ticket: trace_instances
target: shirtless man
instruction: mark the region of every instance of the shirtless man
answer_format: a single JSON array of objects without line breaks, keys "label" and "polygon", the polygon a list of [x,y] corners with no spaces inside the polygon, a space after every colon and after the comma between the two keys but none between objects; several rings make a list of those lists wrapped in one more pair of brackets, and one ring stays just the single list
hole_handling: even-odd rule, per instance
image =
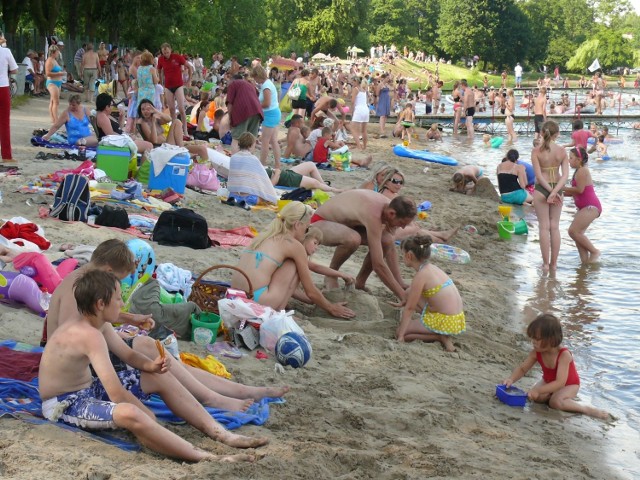
[{"label": "shirtless man", "polygon": [[540,88],[538,95],[535,99],[534,104],[534,117],[535,137],[536,139],[541,137],[540,130],[542,124],[546,121],[547,109],[547,90],[544,86]]},{"label": "shirtless man", "polygon": [[315,107],[315,103],[318,97],[318,93],[320,90],[320,80],[319,71],[317,68],[313,68],[308,78],[306,100],[306,114],[310,117]]},{"label": "shirtless man", "polygon": [[93,44],[89,43],[86,47],[85,52],[83,55],[80,67],[85,90],[85,102],[91,102],[93,93],[95,89],[95,82],[98,76],[98,72],[100,71],[100,64],[99,55],[94,50]]},{"label": "shirtless man", "polygon": [[[337,271],[355,252],[360,245],[367,245],[369,249],[356,280],[355,287],[363,290],[370,274],[373,270],[385,285],[404,303],[405,292],[408,287],[402,278],[393,236],[394,230],[399,227],[405,227],[413,221],[417,213],[415,203],[407,197],[399,196],[392,200],[379,193],[367,190],[358,189],[347,191],[333,197],[319,207],[311,219],[311,224],[323,232],[323,245],[337,247],[329,267]],[[337,279],[326,277],[325,282],[329,288],[337,288],[338,284]]]},{"label": "shirtless man", "polygon": [[100,66],[99,76],[107,80],[106,76],[107,70],[106,65],[109,52],[106,48],[105,43],[101,41],[97,54],[99,58],[99,68]]},{"label": "shirtless man", "polygon": [[[96,270],[114,273],[118,279],[128,276],[135,266],[133,255],[125,243],[112,238],[100,244],[93,253],[89,264],[67,275],[56,289],[51,299],[46,321],[48,340],[52,337],[59,327],[71,319],[78,317],[77,305],[74,299],[74,282],[86,272]],[[266,397],[280,397],[288,391],[288,387],[277,388],[245,386],[211,374],[201,369],[191,367],[177,361],[171,365],[171,373],[199,402],[206,406],[233,411],[245,411],[254,401]],[[135,350],[137,356],[142,355],[148,359],[155,358],[157,352],[154,340],[146,336],[137,336],[121,342]],[[142,327],[150,331],[154,324],[150,315],[133,314],[121,312],[116,319],[116,323],[126,323]],[[124,359],[125,364],[130,364]]]},{"label": "shirtless man", "polygon": [[[160,350],[153,360],[130,349],[114,331],[111,322],[116,322],[123,305],[119,281],[113,273],[100,270],[90,270],[77,277],[74,286],[74,295],[77,311],[51,337],[43,353],[39,369],[39,389],[44,417],[54,422],[59,420],[88,429],[124,428],[132,432],[143,445],[159,453],[182,460],[197,461],[208,459],[231,462],[256,460],[252,455],[228,456],[216,456],[200,449],[158,424],[153,413],[141,402],[153,393],[159,394],[174,413],[213,439],[237,448],[255,448],[269,443],[267,438],[253,438],[234,434],[224,429],[169,372],[172,358]],[[109,357],[109,350],[135,368],[116,373]],[[95,370],[97,378],[92,377],[90,366]]]},{"label": "shirtless man", "polygon": [[311,112],[310,121],[312,125],[315,121],[317,114],[321,111],[325,113],[328,117],[334,120],[334,131],[341,127],[341,123],[336,116],[334,112],[338,109],[338,103],[336,99],[328,96],[324,96],[317,100],[314,110]]},{"label": "shirtless man", "polygon": [[463,95],[463,112],[466,118],[466,122],[467,134],[469,138],[473,138],[474,133],[473,118],[475,111],[476,103],[475,96],[472,89],[471,90],[468,86],[467,80],[463,79],[461,82],[460,90]]},{"label": "shirtless man", "polygon": [[298,157],[304,160],[312,160],[313,153],[311,144],[306,140],[304,138],[300,130],[304,123],[302,117],[296,114],[291,117],[290,124],[287,135],[287,144],[283,156],[285,158]]}]

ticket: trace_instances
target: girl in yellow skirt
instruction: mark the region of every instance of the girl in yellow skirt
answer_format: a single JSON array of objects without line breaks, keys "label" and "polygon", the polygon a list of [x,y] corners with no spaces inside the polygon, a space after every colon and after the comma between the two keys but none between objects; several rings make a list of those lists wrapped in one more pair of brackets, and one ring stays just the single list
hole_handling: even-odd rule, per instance
[{"label": "girl in yellow skirt", "polygon": [[[464,332],[466,328],[465,318],[461,296],[456,286],[446,273],[436,266],[429,263],[432,240],[429,235],[411,237],[404,240],[401,245],[405,264],[417,271],[409,290],[399,326],[396,332],[396,338],[401,342],[420,340],[427,342],[439,341],[448,352],[456,351],[450,336]],[[423,310],[419,319],[414,319],[413,314],[419,306]]]}]

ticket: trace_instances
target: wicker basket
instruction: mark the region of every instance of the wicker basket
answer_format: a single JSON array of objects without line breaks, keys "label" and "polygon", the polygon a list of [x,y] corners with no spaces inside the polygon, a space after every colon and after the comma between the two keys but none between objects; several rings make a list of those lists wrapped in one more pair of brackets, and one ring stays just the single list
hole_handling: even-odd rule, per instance
[{"label": "wicker basket", "polygon": [[221,285],[201,282],[205,275],[214,270],[223,268],[235,270],[243,275],[247,281],[249,288],[247,294],[248,299],[253,298],[253,290],[251,282],[247,275],[243,271],[236,267],[228,265],[214,265],[201,273],[194,283],[188,300],[194,302],[205,312],[213,312],[219,315],[218,300],[225,298],[228,287],[225,285]]}]

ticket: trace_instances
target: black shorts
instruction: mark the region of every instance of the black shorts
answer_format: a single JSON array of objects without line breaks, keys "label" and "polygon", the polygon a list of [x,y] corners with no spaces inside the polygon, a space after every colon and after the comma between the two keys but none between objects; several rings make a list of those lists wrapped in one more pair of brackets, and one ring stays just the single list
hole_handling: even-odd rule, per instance
[{"label": "black shorts", "polygon": [[475,113],[475,107],[470,107],[468,108],[467,108],[465,113],[468,118],[470,116],[473,117]]},{"label": "black shorts", "polygon": [[426,104],[425,109],[426,114],[428,114],[432,113],[432,105]]},{"label": "black shorts", "polygon": [[544,116],[542,115],[536,114],[534,117],[534,122],[535,132],[540,134],[541,126],[544,122]]},{"label": "black shorts", "polygon": [[293,109],[306,109],[307,103],[306,99],[299,99],[297,100],[292,100],[291,105]]}]

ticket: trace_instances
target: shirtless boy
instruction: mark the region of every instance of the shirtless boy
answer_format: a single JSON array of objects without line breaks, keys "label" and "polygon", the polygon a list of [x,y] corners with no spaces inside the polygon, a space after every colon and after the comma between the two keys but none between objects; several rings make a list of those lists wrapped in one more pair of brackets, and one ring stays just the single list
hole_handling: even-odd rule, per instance
[{"label": "shirtless boy", "polygon": [[[120,282],[111,272],[92,270],[83,274],[76,280],[74,294],[78,309],[77,313],[58,328],[47,344],[40,363],[39,386],[44,417],[54,422],[59,420],[88,429],[124,428],[132,432],[143,445],[159,453],[182,460],[195,461],[210,459],[233,462],[255,460],[251,455],[217,457],[200,449],[158,424],[153,413],[140,402],[153,393],[158,393],[176,414],[211,438],[238,448],[254,448],[268,444],[267,438],[252,438],[227,432],[168,371],[171,357],[159,351],[154,361],[135,352],[125,345],[109,323],[117,321],[122,305]],[[121,358],[126,358],[134,368],[116,374],[109,357],[109,350]],[[94,368],[98,378],[91,377],[90,365]]]},{"label": "shirtless boy", "polygon": [[[284,158],[298,157],[307,160],[312,160],[312,148],[310,143],[305,140],[301,132],[301,128],[304,124],[302,117],[296,114],[291,117],[290,124],[287,135],[287,145],[284,154]],[[305,158],[308,154],[310,158]]]},{"label": "shirtless boy", "polygon": [[95,89],[94,84],[97,78],[100,67],[100,62],[98,54],[94,50],[93,44],[89,43],[87,46],[81,62],[81,73],[85,89],[85,101],[89,103],[92,99],[91,97]]},{"label": "shirtless boy", "polygon": [[534,118],[535,134],[535,138],[539,138],[541,125],[546,121],[546,114],[547,96],[546,98],[547,91],[546,87],[541,87],[538,95],[535,100],[534,105]]},{"label": "shirtless boy", "polygon": [[[278,397],[283,395],[290,389],[286,387],[257,387],[243,385],[211,374],[201,369],[192,367],[177,361],[171,364],[171,373],[199,402],[206,406],[233,411],[245,411],[254,401],[266,397]],[[119,280],[132,273],[135,266],[133,255],[125,243],[116,239],[110,239],[100,244],[93,253],[90,263],[66,276],[56,289],[51,299],[46,322],[47,328],[47,338],[51,338],[57,329],[68,320],[78,316],[77,307],[74,297],[74,282],[87,271],[99,270],[114,273]],[[137,336],[120,342],[146,357],[155,358],[157,352],[154,340],[146,336]],[[150,315],[133,314],[120,312],[116,323],[126,323],[150,329],[154,326]],[[125,364],[129,364],[125,359],[121,359]],[[117,362],[123,367],[123,363]]]},{"label": "shirtless boy", "polygon": [[[393,236],[394,230],[399,227],[405,227],[413,221],[417,213],[415,203],[407,197],[399,196],[391,201],[383,195],[372,191],[356,189],[347,191],[335,196],[323,204],[311,218],[311,224],[322,232],[323,237],[322,244],[337,247],[329,267],[338,271],[345,261],[362,245],[367,245],[369,249],[355,283],[356,288],[363,289],[370,274],[373,270],[385,285],[404,302],[407,285],[402,278]],[[328,278],[324,281],[329,288],[337,288],[337,278]]]}]

